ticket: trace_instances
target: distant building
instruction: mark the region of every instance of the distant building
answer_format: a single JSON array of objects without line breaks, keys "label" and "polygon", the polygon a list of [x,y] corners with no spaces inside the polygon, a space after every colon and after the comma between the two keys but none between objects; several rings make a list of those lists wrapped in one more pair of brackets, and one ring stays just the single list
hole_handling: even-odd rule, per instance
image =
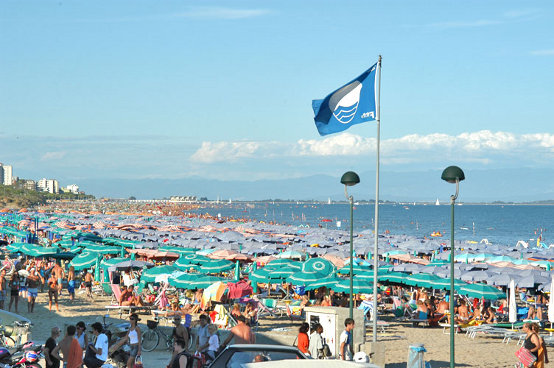
[{"label": "distant building", "polygon": [[39,190],[54,194],[58,194],[59,192],[59,184],[57,180],[53,179],[49,179],[43,178],[38,181],[37,186],[38,190]]},{"label": "distant building", "polygon": [[32,180],[28,180],[22,179],[23,185],[23,189],[31,190],[36,191],[37,189],[37,185],[36,181]]},{"label": "distant building", "polygon": [[190,203],[197,202],[197,197],[195,196],[171,196],[170,198],[170,202],[185,202]]},{"label": "distant building", "polygon": [[72,184],[65,187],[67,193],[68,192],[75,194],[79,194],[79,186],[76,185],[76,184]]},{"label": "distant building", "polygon": [[13,183],[12,166],[10,165],[4,165],[0,162],[0,184],[7,185],[12,185]]}]

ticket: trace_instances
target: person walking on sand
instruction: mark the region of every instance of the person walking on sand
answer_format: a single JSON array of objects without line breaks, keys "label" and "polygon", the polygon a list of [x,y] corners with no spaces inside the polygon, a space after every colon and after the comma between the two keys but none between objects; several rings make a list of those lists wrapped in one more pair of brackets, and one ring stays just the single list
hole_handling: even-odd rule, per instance
[{"label": "person walking on sand", "polygon": [[321,334],[323,333],[323,328],[321,324],[317,323],[313,327],[312,333],[310,336],[309,347],[310,354],[312,358],[316,359],[320,359],[324,358],[323,348],[323,339]]},{"label": "person walking on sand", "polygon": [[65,272],[62,268],[58,263],[55,263],[54,267],[52,269],[51,274],[56,278],[57,282],[58,293],[61,295],[62,286],[63,280],[65,277]]},{"label": "person walking on sand", "polygon": [[[80,346],[79,343],[75,337],[76,327],[73,325],[69,325],[66,330],[66,334],[55,349],[53,353],[59,360],[64,362],[64,368],[78,368],[82,366],[83,360],[83,351]],[[61,350],[63,357],[59,355]]]},{"label": "person walking on sand", "polygon": [[19,297],[20,279],[17,269],[12,275],[12,277],[9,283],[10,291],[10,299],[8,309],[8,311],[11,311],[11,308],[14,301],[15,301],[15,312],[17,313]]},{"label": "person walking on sand", "polygon": [[59,312],[58,297],[58,283],[57,279],[54,274],[51,274],[49,279],[48,280],[48,287],[49,307],[49,311],[53,310],[52,309],[52,304],[54,298],[56,309],[56,311]]},{"label": "person walking on sand", "polygon": [[299,350],[303,353],[309,356],[310,355],[309,346],[310,340],[308,335],[309,329],[309,325],[307,322],[303,322],[299,329],[299,332],[296,339],[297,340],[297,344],[296,344]]},{"label": "person walking on sand", "polygon": [[27,283],[28,305],[28,312],[33,314],[36,298],[38,295],[38,286],[40,282],[44,282],[44,279],[37,273],[34,267],[29,270],[29,275],[27,278]]},{"label": "person walking on sand", "polygon": [[67,277],[68,281],[68,286],[67,288],[71,303],[74,300],[75,296],[75,273],[74,266],[70,266]]},{"label": "person walking on sand", "polygon": [[341,333],[339,341],[340,345],[339,351],[340,359],[345,360],[352,361],[354,353],[353,352],[353,330],[355,326],[355,321],[351,318],[346,318],[344,323],[345,325],[345,330]]},{"label": "person walking on sand", "polygon": [[91,299],[93,298],[92,291],[92,287],[93,277],[91,273],[87,270],[85,270],[84,282],[87,296]]}]

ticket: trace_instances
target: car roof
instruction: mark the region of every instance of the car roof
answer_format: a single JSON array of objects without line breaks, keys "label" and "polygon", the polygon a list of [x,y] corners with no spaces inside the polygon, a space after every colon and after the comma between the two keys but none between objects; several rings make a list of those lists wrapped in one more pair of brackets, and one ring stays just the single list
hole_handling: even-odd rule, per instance
[{"label": "car roof", "polygon": [[294,346],[279,345],[273,344],[233,344],[228,346],[229,349],[253,350],[277,350],[284,351],[299,352],[298,348]]}]

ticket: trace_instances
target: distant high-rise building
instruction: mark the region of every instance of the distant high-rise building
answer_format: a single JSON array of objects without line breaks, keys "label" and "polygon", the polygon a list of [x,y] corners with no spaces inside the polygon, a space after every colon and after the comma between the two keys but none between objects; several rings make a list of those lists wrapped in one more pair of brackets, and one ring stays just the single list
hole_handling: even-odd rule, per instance
[{"label": "distant high-rise building", "polygon": [[49,179],[43,178],[38,181],[37,186],[38,189],[46,192],[54,194],[58,194],[59,192],[59,184],[57,180],[53,179]]},{"label": "distant high-rise building", "polygon": [[67,191],[72,193],[74,194],[78,194],[79,192],[79,186],[78,186],[75,184],[70,184],[72,185],[68,185],[66,188]]},{"label": "distant high-rise building", "polygon": [[3,173],[2,183],[5,185],[11,185],[13,184],[12,167],[11,165],[3,165],[2,169]]},{"label": "distant high-rise building", "polygon": [[29,190],[37,190],[37,183],[33,180],[24,180],[23,184],[23,188]]}]

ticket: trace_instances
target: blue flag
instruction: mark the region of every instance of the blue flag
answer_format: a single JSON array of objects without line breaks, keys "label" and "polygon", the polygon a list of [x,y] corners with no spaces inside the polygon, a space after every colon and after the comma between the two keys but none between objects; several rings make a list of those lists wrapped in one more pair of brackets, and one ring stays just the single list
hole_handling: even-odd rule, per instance
[{"label": "blue flag", "polygon": [[346,130],[353,125],[376,120],[376,88],[375,84],[377,67],[377,63],[355,79],[345,85],[334,91],[322,100],[312,100],[312,106],[315,115],[314,120],[320,135],[326,135]]}]

